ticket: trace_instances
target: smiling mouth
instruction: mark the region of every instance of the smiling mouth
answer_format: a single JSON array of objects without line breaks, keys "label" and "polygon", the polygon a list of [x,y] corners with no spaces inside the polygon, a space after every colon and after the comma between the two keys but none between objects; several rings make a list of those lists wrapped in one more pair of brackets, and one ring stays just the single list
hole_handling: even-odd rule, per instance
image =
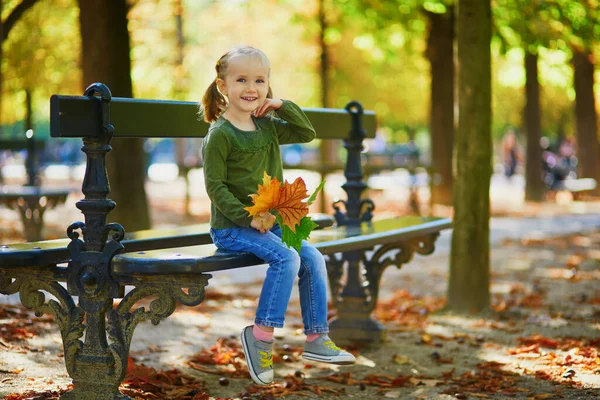
[{"label": "smiling mouth", "polygon": [[253,101],[257,100],[257,97],[242,97],[243,100],[248,101]]}]

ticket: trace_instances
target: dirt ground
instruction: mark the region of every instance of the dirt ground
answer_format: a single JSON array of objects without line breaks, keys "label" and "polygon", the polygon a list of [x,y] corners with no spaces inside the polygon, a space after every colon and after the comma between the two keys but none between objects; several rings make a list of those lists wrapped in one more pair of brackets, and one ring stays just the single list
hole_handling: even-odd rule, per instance
[{"label": "dirt ground", "polygon": [[[260,388],[251,384],[240,349],[239,331],[251,322],[260,288],[260,271],[240,270],[249,278],[237,283],[226,274],[216,276],[209,283],[206,302],[194,308],[181,307],[160,325],[142,324],[137,328],[132,347],[130,373],[121,389],[134,399],[222,399],[321,398],[478,399],[585,399],[600,398],[600,229],[573,234],[550,237],[524,236],[494,243],[492,249],[492,311],[487,315],[458,316],[443,311],[447,286],[449,231],[441,235],[436,253],[427,257],[418,256],[400,270],[390,268],[384,273],[381,300],[374,316],[387,326],[387,339],[383,345],[363,348],[349,346],[359,359],[356,365],[339,367],[303,361],[299,356],[303,340],[297,291],[293,296],[285,328],[277,331],[274,385]],[[14,304],[0,304],[0,397],[13,400],[28,398],[44,399],[57,398],[52,392],[67,388],[70,380],[64,368],[60,336],[54,323],[46,316],[38,319]],[[536,206],[522,211],[521,215],[565,213],[573,209]],[[166,216],[168,210],[181,211],[168,202],[154,204],[157,216],[179,223],[175,215]],[[17,221],[8,222],[2,230],[12,229],[18,231]],[[61,236],[59,223],[48,227]]]}]

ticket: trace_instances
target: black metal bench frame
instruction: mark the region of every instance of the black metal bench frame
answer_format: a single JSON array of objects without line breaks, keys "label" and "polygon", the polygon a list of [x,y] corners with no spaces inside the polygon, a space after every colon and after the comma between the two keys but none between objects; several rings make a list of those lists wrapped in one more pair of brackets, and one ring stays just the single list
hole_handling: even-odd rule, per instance
[{"label": "black metal bench frame", "polygon": [[[51,100],[51,132],[53,136],[84,138],[82,150],[88,158],[82,190],[85,197],[75,205],[84,213],[85,222],[72,223],[67,229],[69,254],[67,267],[59,265],[57,260],[65,255],[63,249],[46,253],[32,243],[32,263],[19,266],[9,248],[5,254],[17,264],[7,266],[0,250],[0,293],[7,294],[19,293],[23,305],[40,316],[44,313],[53,314],[59,326],[63,342],[66,368],[74,383],[74,389],[61,397],[65,399],[127,399],[117,390],[126,373],[129,349],[135,327],[142,321],[148,320],[155,324],[172,314],[177,303],[193,306],[202,303],[210,275],[205,272],[263,264],[249,253],[230,253],[216,252],[211,256],[166,262],[171,269],[153,269],[154,261],[147,265],[135,263],[144,256],[124,252],[127,245],[124,228],[116,223],[106,224],[107,216],[116,204],[108,198],[109,185],[105,162],[115,128],[111,125],[111,93],[103,84],[94,84],[87,88],[83,98],[53,96]],[[389,265],[401,266],[409,261],[415,253],[431,254],[440,231],[451,227],[451,220],[431,218],[411,222],[406,229],[396,227],[386,232],[371,232],[374,204],[370,199],[360,199],[367,186],[363,180],[360,155],[365,134],[362,123],[363,109],[359,103],[352,102],[345,108],[351,119],[350,136],[344,139],[348,155],[345,169],[346,183],[342,186],[348,197],[334,203],[337,228],[330,228],[334,239],[321,241],[319,247],[326,256],[332,296],[339,315],[331,324],[332,336],[346,339],[376,342],[384,338],[385,329],[370,316],[378,300],[380,278]],[[151,240],[126,249],[134,251],[161,247]],[[155,296],[148,309],[134,307],[138,300]],[[330,110],[332,119],[340,121],[345,117],[337,110]],[[60,107],[62,102],[72,101],[69,111]],[[43,291],[50,292],[57,300],[46,300]],[[113,308],[114,298],[122,298],[119,304]],[[125,295],[125,285],[135,286]],[[73,296],[78,296],[78,304],[74,303]],[[64,122],[71,117],[71,126]],[[125,105],[128,99],[120,99]]]}]

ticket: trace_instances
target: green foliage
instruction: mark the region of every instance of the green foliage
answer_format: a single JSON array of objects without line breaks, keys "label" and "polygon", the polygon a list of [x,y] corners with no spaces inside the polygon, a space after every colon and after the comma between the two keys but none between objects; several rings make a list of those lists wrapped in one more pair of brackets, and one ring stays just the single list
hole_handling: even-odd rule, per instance
[{"label": "green foliage", "polygon": [[[318,1],[288,0],[217,1],[213,0],[183,0],[184,64],[179,66],[174,10],[172,1],[135,0],[128,16],[132,45],[132,74],[135,96],[140,97],[199,101],[215,74],[214,65],[219,56],[230,47],[244,42],[263,49],[272,63],[271,83],[276,97],[292,99],[304,107],[321,106],[320,94]],[[409,128],[424,132],[429,123],[429,64],[424,54],[430,13],[447,13],[454,0],[323,0],[326,13],[327,26],[325,37],[329,55],[332,105],[342,108],[351,100],[359,100],[365,108],[377,111],[382,135],[389,141],[406,142]],[[495,38],[493,47],[494,65],[494,133],[499,136],[507,124],[519,127],[521,123],[524,76],[522,49],[531,47],[540,54],[540,80],[544,88],[542,95],[542,125],[545,132],[552,133],[563,127],[570,134],[572,124],[570,116],[573,101],[572,72],[569,63],[572,47],[593,46],[600,39],[599,0],[493,0]],[[80,49],[77,0],[40,0],[14,27],[4,45],[3,76],[3,121],[8,124],[24,118],[24,87],[34,87],[35,120],[47,118],[47,99],[52,93],[81,94]],[[20,0],[3,1],[4,19]],[[600,46],[595,46],[596,56],[600,59]]]},{"label": "green foliage", "polygon": [[305,217],[301,219],[299,225],[296,226],[296,233],[292,232],[290,228],[284,224],[279,214],[277,217],[277,221],[280,226],[282,230],[282,242],[286,244],[288,247],[295,248],[299,254],[300,253],[302,241],[308,238],[310,234],[318,225],[312,221],[311,217]]},{"label": "green foliage", "polygon": [[[78,25],[78,9],[76,0],[56,0],[52,2],[41,1],[23,14],[19,21],[15,24],[4,44],[4,52],[2,60],[3,96],[3,109],[2,122],[11,123],[24,118],[24,90],[29,88],[33,92],[35,102],[41,103],[58,91],[64,94],[82,94],[81,75],[79,67],[80,39]],[[43,117],[47,118],[48,108],[46,104],[34,108],[39,113],[44,113]]]},{"label": "green foliage", "polygon": [[[511,57],[512,49],[519,48],[539,56],[540,82],[544,88],[541,99],[542,117],[542,128],[546,136],[555,137],[559,132],[568,133],[573,132],[572,106],[574,95],[572,84],[572,72],[569,62],[573,48],[589,50],[594,42],[600,40],[600,14],[598,0],[546,0],[542,1],[520,0],[495,0],[493,9],[494,25],[500,56]],[[524,85],[524,69],[521,68],[521,81],[516,91],[496,81],[494,91],[494,133],[501,134],[503,124],[519,125],[520,115],[516,114],[525,104],[520,88]],[[500,82],[508,75],[506,69],[499,68],[498,73]],[[506,104],[506,97],[514,104]],[[522,53],[518,62],[524,61]]]},{"label": "green foliage", "polygon": [[520,0],[495,0],[493,10],[496,32],[502,39],[507,47],[516,46],[522,46],[533,52],[540,46],[565,50],[570,46],[588,49],[592,43],[600,39],[600,6],[597,0],[546,0],[542,1]]},{"label": "green foliage", "polygon": [[326,182],[327,181],[323,180],[321,182],[307,201],[307,204],[310,205],[315,201],[317,196],[319,192],[323,189]]}]

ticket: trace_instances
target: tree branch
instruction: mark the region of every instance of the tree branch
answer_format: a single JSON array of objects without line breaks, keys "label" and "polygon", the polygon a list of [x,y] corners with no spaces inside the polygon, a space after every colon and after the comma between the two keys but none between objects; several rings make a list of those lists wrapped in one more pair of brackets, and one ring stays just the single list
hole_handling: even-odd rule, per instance
[{"label": "tree branch", "polygon": [[10,14],[3,23],[3,34],[1,39],[2,41],[6,40],[10,31],[15,24],[21,17],[25,11],[32,7],[38,0],[24,0],[14,8]]}]

